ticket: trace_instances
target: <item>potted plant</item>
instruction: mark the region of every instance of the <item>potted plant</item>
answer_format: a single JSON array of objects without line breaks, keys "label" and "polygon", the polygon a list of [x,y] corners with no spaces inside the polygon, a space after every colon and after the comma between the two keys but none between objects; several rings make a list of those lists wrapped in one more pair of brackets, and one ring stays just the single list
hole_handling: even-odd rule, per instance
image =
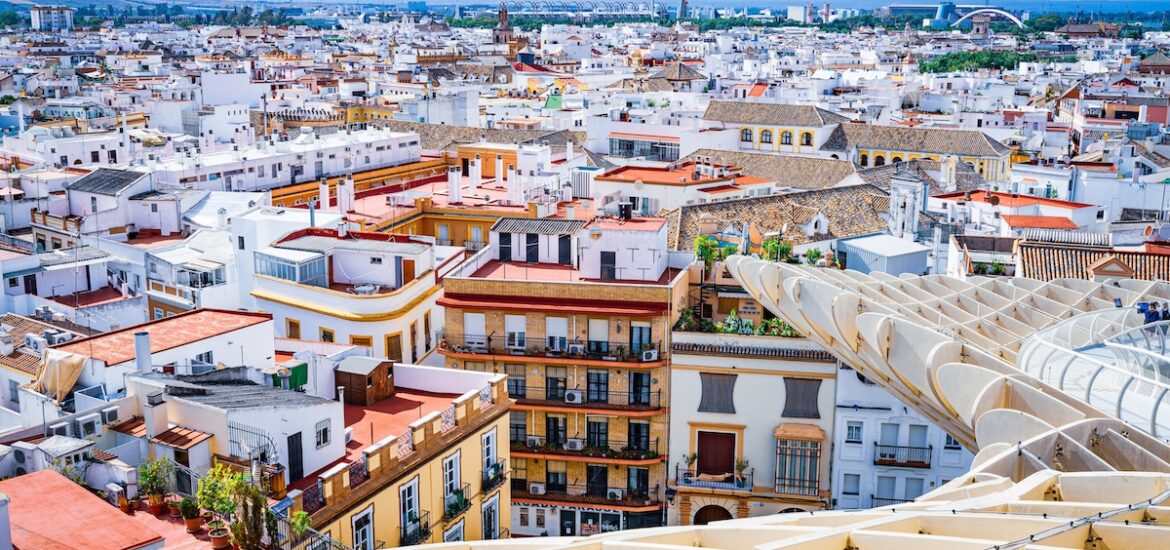
[{"label": "potted plant", "polygon": [[263,494],[258,486],[248,483],[236,483],[233,488],[232,493],[237,506],[236,520],[230,525],[231,537],[233,543],[241,550],[260,550],[264,533],[266,508]]},{"label": "potted plant", "polygon": [[135,496],[129,499],[129,506],[132,513],[140,509],[141,496],[136,494]]},{"label": "potted plant", "polygon": [[697,462],[698,456],[698,452],[693,452],[689,454],[683,453],[683,460],[686,465],[686,469],[683,473],[683,484],[690,484],[692,481],[695,473],[693,469],[694,464]]},{"label": "potted plant", "polygon": [[180,500],[171,499],[167,503],[168,511],[170,518],[178,518],[182,517],[180,506],[181,502]]},{"label": "potted plant", "polygon": [[748,458],[737,458],[735,462],[734,467],[736,474],[736,484],[738,488],[744,488],[746,484],[746,478],[744,477],[744,473],[750,465]]},{"label": "potted plant", "polygon": [[139,468],[139,484],[141,491],[147,495],[150,512],[156,516],[160,514],[165,504],[167,492],[173,470],[173,466],[169,458],[159,457],[146,460]]},{"label": "potted plant", "polygon": [[265,535],[264,539],[267,548],[274,549],[279,548],[278,543],[278,526],[277,515],[270,508],[266,508],[264,516],[265,520]]},{"label": "potted plant", "polygon": [[221,520],[214,520],[208,524],[209,531],[208,535],[213,549],[221,550],[229,547],[231,543],[229,530],[225,527],[225,523]]},{"label": "potted plant", "polygon": [[295,511],[290,517],[289,522],[293,535],[299,540],[308,531],[311,522],[308,513],[301,511]]},{"label": "potted plant", "polygon": [[235,503],[232,498],[232,486],[242,481],[242,474],[235,473],[222,464],[216,463],[199,481],[196,492],[196,496],[199,506],[221,517],[227,518],[235,510]]},{"label": "potted plant", "polygon": [[203,519],[200,514],[199,506],[193,498],[189,497],[184,497],[178,504],[179,509],[188,533],[197,533],[202,527]]},{"label": "potted plant", "polygon": [[123,513],[130,514],[132,511],[131,505],[131,501],[126,495],[125,491],[124,491],[118,495],[118,504],[120,509]]}]

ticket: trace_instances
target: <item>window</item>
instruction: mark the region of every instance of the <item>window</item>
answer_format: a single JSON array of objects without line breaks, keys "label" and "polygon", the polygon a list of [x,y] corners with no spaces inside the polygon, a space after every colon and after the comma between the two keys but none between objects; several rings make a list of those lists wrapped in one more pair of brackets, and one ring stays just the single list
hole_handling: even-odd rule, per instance
[{"label": "window", "polygon": [[245,250],[245,240],[243,236],[238,236],[237,239],[237,245],[239,250]]},{"label": "window", "polygon": [[526,374],[524,365],[516,364],[509,364],[505,366],[505,372],[508,376],[507,385],[509,396],[518,399],[524,399],[526,396]]},{"label": "window", "polygon": [[409,346],[411,353],[412,364],[417,364],[419,359],[417,344],[418,339],[417,336],[417,324],[413,321],[409,326]]},{"label": "window", "polygon": [[563,401],[565,395],[567,379],[567,371],[565,367],[551,367],[546,367],[546,399],[556,401]]},{"label": "window", "polygon": [[818,379],[805,379],[785,377],[786,400],[782,416],[794,418],[820,418],[818,403],[819,389],[822,381]]},{"label": "window", "polygon": [[506,347],[521,350],[526,348],[526,316],[522,315],[505,315]]},{"label": "window", "polygon": [[628,426],[628,444],[631,450],[649,450],[650,446],[650,425],[648,421],[640,421],[630,420]]},{"label": "window", "polygon": [[568,324],[568,319],[563,317],[546,317],[546,328],[547,346],[550,351],[565,351],[567,348]]},{"label": "window", "polygon": [[812,145],[812,134],[808,133],[801,133],[800,144],[803,146],[808,146]]},{"label": "window", "polygon": [[379,257],[370,257],[370,264],[375,265],[382,265],[383,261],[383,258]]},{"label": "window", "polygon": [[924,488],[924,479],[920,478],[905,478],[904,485],[903,499],[908,500],[914,500],[923,494]]},{"label": "window", "polygon": [[9,401],[16,403],[19,403],[19,391],[20,385],[19,381],[10,379],[8,382],[9,397]]},{"label": "window", "polygon": [[526,417],[524,411],[511,411],[509,418],[509,441],[514,442],[526,442],[527,433],[526,426]]},{"label": "window", "polygon": [[443,540],[445,542],[458,542],[464,540],[464,522],[461,518],[454,526],[444,531]]},{"label": "window", "polygon": [[885,157],[880,155],[879,155],[875,157],[874,162],[874,166],[884,166],[885,164]]},{"label": "window", "polygon": [[300,322],[292,319],[286,319],[286,337],[290,339],[301,339]]},{"label": "window", "polygon": [[860,474],[851,474],[847,473],[843,475],[842,494],[847,495],[858,495],[860,491]]},{"label": "window", "polygon": [[588,322],[588,350],[592,353],[604,353],[608,352],[609,323],[607,319],[590,319]]},{"label": "window", "polygon": [[567,416],[563,415],[554,415],[550,414],[546,416],[546,428],[545,432],[546,438],[546,444],[551,445],[559,446],[564,444],[566,440],[567,426]]},{"label": "window", "polygon": [[947,433],[945,437],[944,449],[949,450],[960,450],[961,446],[960,442]]},{"label": "window", "polygon": [[566,463],[562,461],[551,461],[547,461],[546,482],[546,490],[550,492],[555,492],[564,493],[567,487],[567,470]]},{"label": "window", "polygon": [[432,347],[431,324],[431,313],[429,310],[424,313],[423,319],[424,329],[423,328],[424,335],[424,351],[430,351]]},{"label": "window", "polygon": [[449,497],[455,494],[460,488],[461,478],[461,474],[459,466],[460,462],[460,454],[457,450],[454,454],[444,459],[442,465],[443,471],[444,497]]},{"label": "window", "polygon": [[863,439],[863,423],[859,421],[848,421],[846,427],[846,434],[845,443],[862,443]]},{"label": "window", "polygon": [[865,167],[868,165],[868,156],[867,154],[863,154],[859,156],[861,157],[859,162],[860,166]]},{"label": "window", "polygon": [[488,471],[496,462],[496,448],[497,440],[495,427],[481,436],[482,464],[483,471]]},{"label": "window", "polygon": [[702,388],[701,400],[698,408],[698,412],[735,413],[733,394],[736,379],[736,375],[701,373],[700,377]]},{"label": "window", "polygon": [[753,141],[753,133],[751,129],[746,128],[741,130],[740,141],[743,142],[749,142],[749,143]]},{"label": "window", "polygon": [[333,330],[325,328],[320,328],[320,341],[325,342],[331,343],[335,341],[335,334]]},{"label": "window", "polygon": [[353,535],[353,548],[356,550],[373,550],[374,544],[372,517],[373,512],[372,505],[353,517],[352,521]]},{"label": "window", "polygon": [[164,317],[165,313],[163,309],[158,307],[154,307],[156,308],[153,308],[153,319],[160,319]]},{"label": "window", "polygon": [[19,282],[17,278],[8,278],[8,287],[11,288],[16,288],[19,284]]},{"label": "window", "polygon": [[608,403],[609,372],[606,370],[594,370],[590,369],[587,374],[587,401],[591,403]]},{"label": "window", "polygon": [[529,508],[525,507],[519,508],[519,518],[520,526],[525,527],[529,526]]},{"label": "window", "polygon": [[149,206],[151,206],[151,212],[153,213],[157,213],[158,211],[158,205],[157,203],[153,203]]},{"label": "window", "polygon": [[781,145],[792,145],[793,142],[792,137],[792,132],[788,131],[781,132]]},{"label": "window", "polygon": [[208,365],[214,365],[213,351],[207,351],[196,356],[194,361]]},{"label": "window", "polygon": [[818,494],[819,459],[821,443],[817,441],[777,439],[777,447],[776,492],[783,494],[814,496]]},{"label": "window", "polygon": [[544,528],[546,523],[546,510],[542,508],[538,508],[536,511],[536,528]]},{"label": "window", "polygon": [[764,144],[771,144],[773,141],[773,133],[769,130],[763,130],[760,134],[760,142]]},{"label": "window", "polygon": [[97,198],[95,197],[90,197],[91,212],[95,212],[96,214],[98,207]]},{"label": "window", "polygon": [[315,429],[315,436],[316,448],[320,449],[330,443],[330,421],[328,418],[317,423]]},{"label": "window", "polygon": [[604,417],[587,417],[586,427],[587,435],[586,446],[596,448],[609,448],[608,431],[608,420]]},{"label": "window", "polygon": [[372,338],[369,336],[362,336],[350,335],[350,344],[356,346],[372,347]]},{"label": "window", "polygon": [[402,362],[402,350],[401,333],[396,333],[385,336],[385,344],[386,348],[385,352],[387,358],[397,363]]},{"label": "window", "polygon": [[100,155],[99,151],[91,151],[90,155],[91,163],[96,163],[100,162]]}]

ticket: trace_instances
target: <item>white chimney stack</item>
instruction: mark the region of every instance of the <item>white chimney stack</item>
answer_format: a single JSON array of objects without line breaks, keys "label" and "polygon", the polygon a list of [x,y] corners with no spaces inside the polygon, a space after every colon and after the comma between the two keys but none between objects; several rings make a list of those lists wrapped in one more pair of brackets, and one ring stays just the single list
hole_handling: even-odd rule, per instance
[{"label": "white chimney stack", "polygon": [[347,224],[344,220],[340,220],[338,224],[337,232],[338,236],[343,238],[347,236]]},{"label": "white chimney stack", "polygon": [[217,210],[217,219],[218,229],[222,229],[227,227],[227,210],[221,207],[221,208]]},{"label": "white chimney stack", "polygon": [[462,184],[461,169],[456,166],[451,166],[448,171],[448,199],[450,204],[462,204],[461,190]]},{"label": "white chimney stack", "polygon": [[148,331],[139,331],[134,334],[134,344],[137,373],[143,374],[150,373],[152,369],[151,354],[150,335]]},{"label": "white chimney stack", "polygon": [[469,164],[469,188],[473,191],[479,189],[482,179],[482,161],[478,153]]},{"label": "white chimney stack", "polygon": [[566,140],[565,148],[566,154],[565,160],[570,161],[574,156],[574,143],[570,140]]},{"label": "white chimney stack", "polygon": [[328,178],[322,178],[319,185],[319,192],[318,209],[323,212],[331,211],[331,205],[329,201],[330,197],[330,190],[328,180]]},{"label": "white chimney stack", "polygon": [[507,190],[507,200],[508,204],[513,205],[518,204],[522,182],[522,175],[513,168],[509,167],[506,174],[507,178],[506,184]]},{"label": "white chimney stack", "polygon": [[504,177],[505,173],[504,168],[504,163],[502,154],[497,154],[495,162],[495,175],[497,182],[498,186],[502,187],[504,183]]},{"label": "white chimney stack", "polygon": [[337,199],[339,212],[344,214],[353,210],[355,206],[355,198],[354,183],[351,177],[339,178],[337,189]]}]

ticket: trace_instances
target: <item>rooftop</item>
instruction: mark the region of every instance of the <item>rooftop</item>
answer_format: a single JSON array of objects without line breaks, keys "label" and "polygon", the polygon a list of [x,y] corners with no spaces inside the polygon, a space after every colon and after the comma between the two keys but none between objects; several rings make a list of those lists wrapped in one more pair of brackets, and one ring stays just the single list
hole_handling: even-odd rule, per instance
[{"label": "rooftop", "polygon": [[271,314],[213,309],[199,309],[115,331],[72,341],[57,348],[64,351],[92,358],[102,362],[107,366],[117,365],[134,359],[134,333],[142,331],[150,333],[151,352],[156,353],[273,320]]},{"label": "rooftop", "polygon": [[501,262],[497,260],[490,260],[471,275],[472,278],[515,281],[546,282],[569,282],[648,285],[668,285],[678,274],[680,270],[672,268],[667,268],[658,279],[649,281],[633,280],[614,280],[588,279],[581,276],[579,269],[572,266],[557,264],[527,263],[521,262]]},{"label": "rooftop", "polygon": [[100,168],[66,186],[70,190],[113,196],[117,195],[143,177],[145,173],[133,171]]}]

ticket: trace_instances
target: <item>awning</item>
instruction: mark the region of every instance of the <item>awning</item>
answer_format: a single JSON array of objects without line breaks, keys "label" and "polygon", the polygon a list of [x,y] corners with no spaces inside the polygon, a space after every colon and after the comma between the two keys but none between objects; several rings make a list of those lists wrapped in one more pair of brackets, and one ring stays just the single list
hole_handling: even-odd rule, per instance
[{"label": "awning", "polygon": [[39,266],[31,268],[25,269],[12,272],[4,273],[4,278],[15,278],[42,272],[46,271],[45,267]]},{"label": "awning", "polygon": [[51,271],[67,269],[84,266],[108,263],[112,259],[108,256],[102,256],[104,257],[57,263],[43,266],[43,269],[47,271]]},{"label": "awning", "polygon": [[774,435],[776,439],[789,439],[819,441],[825,440],[825,432],[818,426],[810,424],[792,423],[782,423],[775,428]]},{"label": "awning", "polygon": [[188,269],[206,272],[212,272],[224,266],[222,264],[217,262],[199,259],[194,259],[183,264],[183,267]]}]

